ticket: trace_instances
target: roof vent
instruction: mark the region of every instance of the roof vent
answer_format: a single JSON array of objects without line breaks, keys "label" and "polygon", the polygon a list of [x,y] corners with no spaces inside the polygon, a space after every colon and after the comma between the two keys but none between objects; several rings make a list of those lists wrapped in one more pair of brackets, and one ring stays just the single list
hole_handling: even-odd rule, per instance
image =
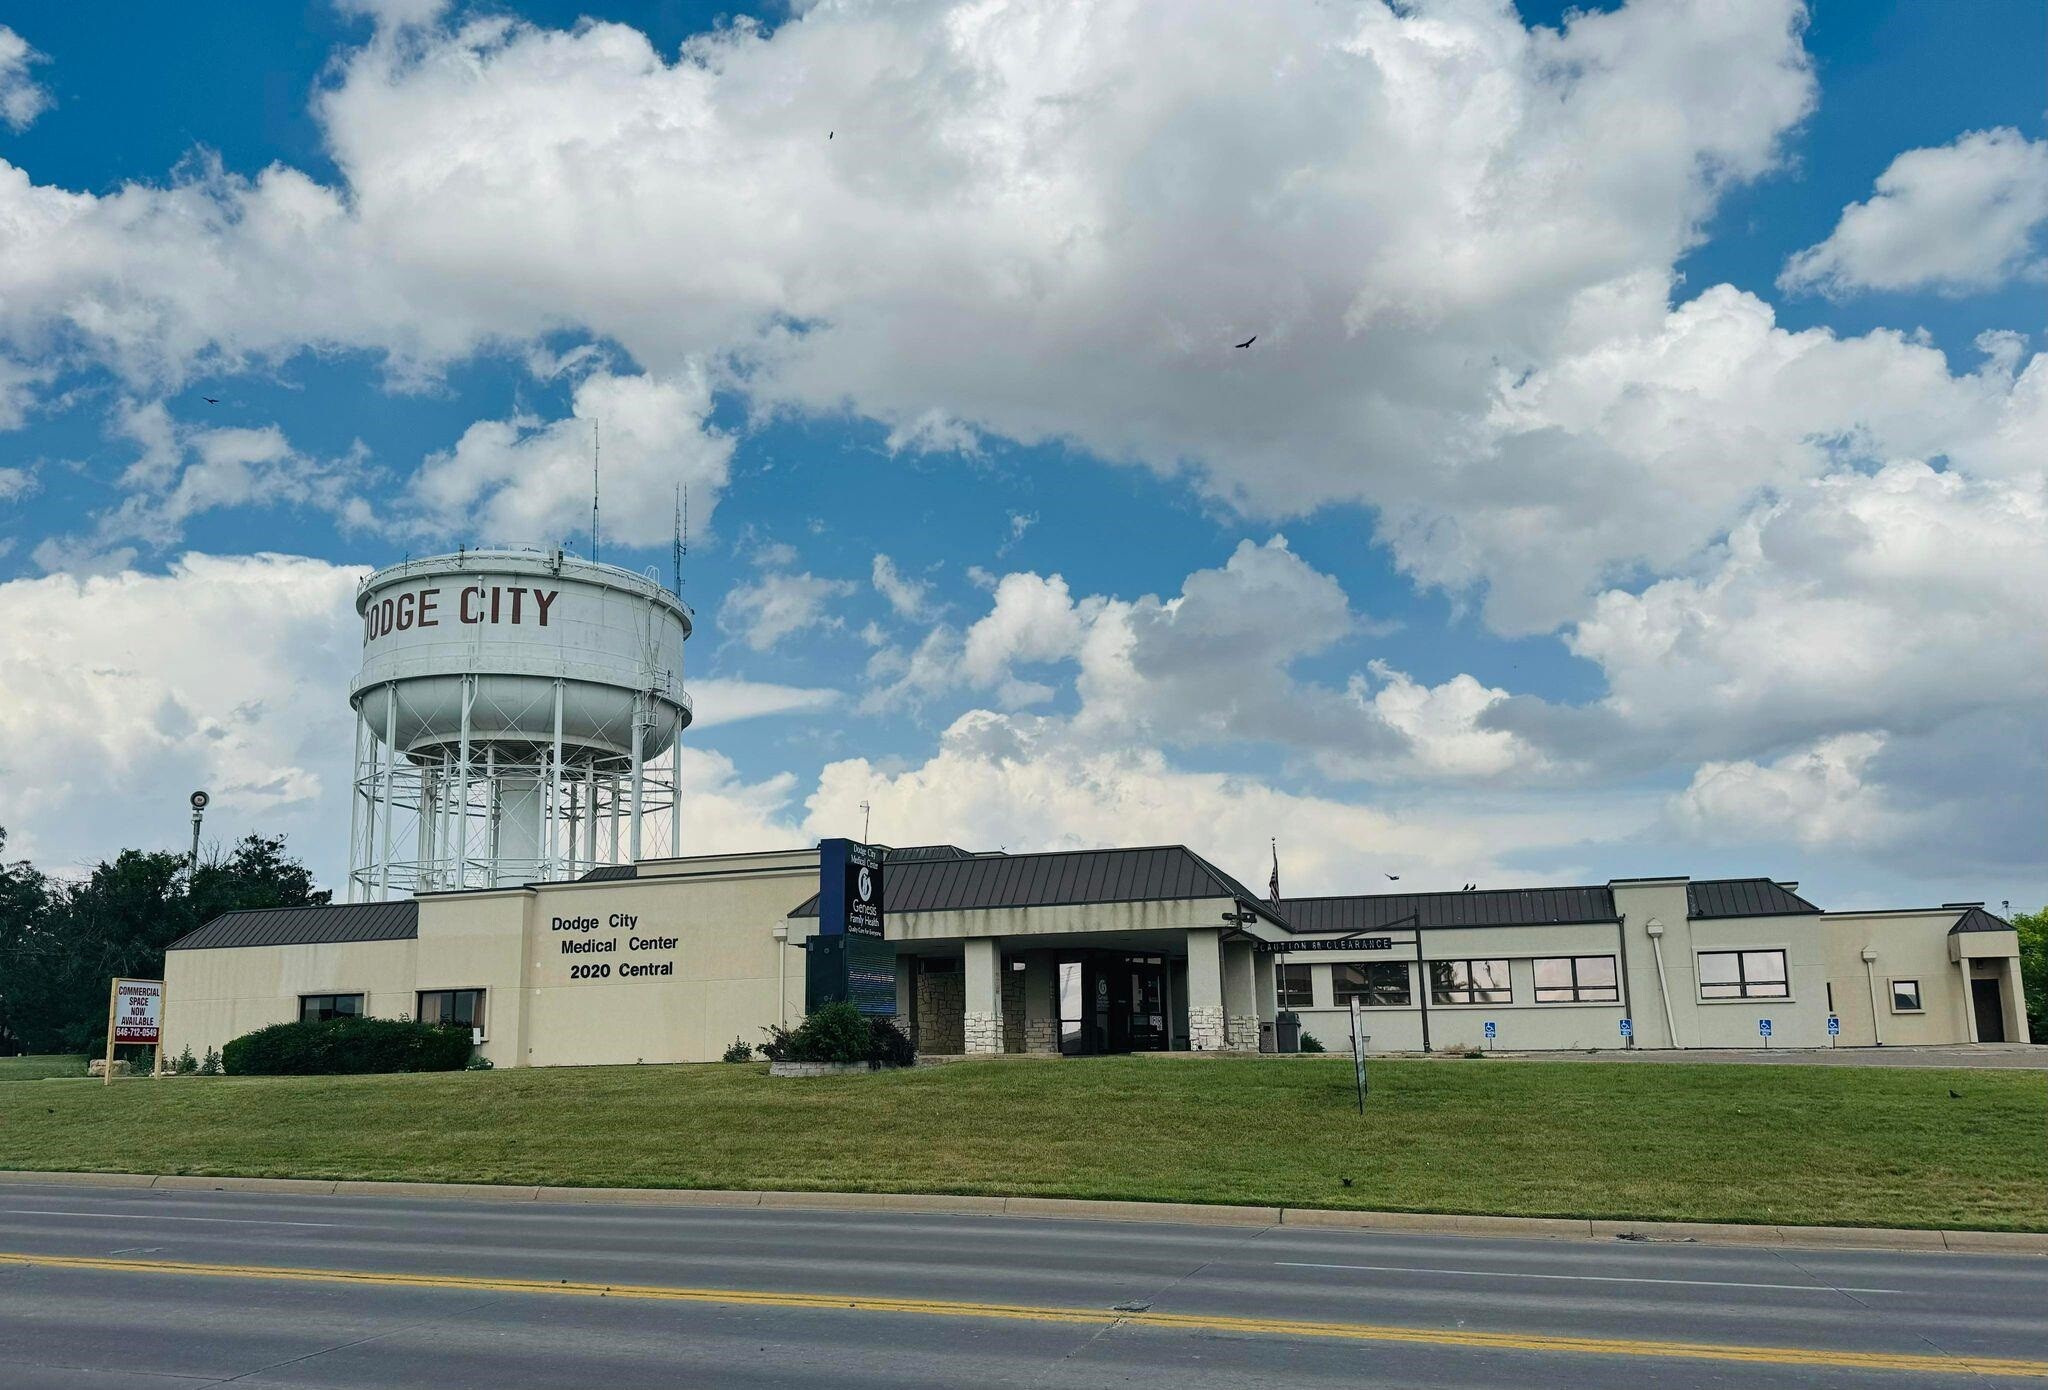
[{"label": "roof vent", "polygon": [[1789,893],[1796,893],[1800,884],[1796,881],[1777,881],[1776,886]]},{"label": "roof vent", "polygon": [[1985,901],[1944,902],[1942,908],[1966,909],[1971,908],[1981,908],[1985,906]]}]

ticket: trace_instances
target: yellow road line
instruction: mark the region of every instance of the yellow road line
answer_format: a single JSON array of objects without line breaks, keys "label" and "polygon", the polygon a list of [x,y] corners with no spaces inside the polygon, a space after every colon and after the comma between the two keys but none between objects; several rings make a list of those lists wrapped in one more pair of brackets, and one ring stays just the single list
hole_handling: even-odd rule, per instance
[{"label": "yellow road line", "polygon": [[811,1310],[846,1310],[931,1316],[1104,1325],[1116,1323],[1153,1328],[1424,1345],[1474,1349],[1633,1356],[1912,1373],[2048,1378],[2048,1361],[1568,1336],[1148,1311],[1124,1312],[1093,1308],[978,1303],[947,1300],[619,1284],[199,1263],[0,1252],[0,1264],[90,1271],[309,1282],[350,1285],[617,1298]]}]

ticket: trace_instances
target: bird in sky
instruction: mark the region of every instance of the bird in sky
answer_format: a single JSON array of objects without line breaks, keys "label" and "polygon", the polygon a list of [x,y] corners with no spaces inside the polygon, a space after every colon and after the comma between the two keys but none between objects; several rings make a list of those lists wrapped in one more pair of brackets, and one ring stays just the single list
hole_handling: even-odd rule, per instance
[{"label": "bird in sky", "polygon": [[202,400],[209,405],[217,405],[219,402],[218,398],[202,397]]},{"label": "bird in sky", "polygon": [[1384,876],[1391,881],[1399,881],[1400,876],[1396,874],[1388,873]]},{"label": "bird in sky", "polygon": [[832,140],[835,137],[836,131],[828,131],[828,141]]},{"label": "bird in sky", "polygon": [[1234,345],[1238,349],[1247,349],[1255,343],[1258,335],[1255,334],[1244,341]]}]

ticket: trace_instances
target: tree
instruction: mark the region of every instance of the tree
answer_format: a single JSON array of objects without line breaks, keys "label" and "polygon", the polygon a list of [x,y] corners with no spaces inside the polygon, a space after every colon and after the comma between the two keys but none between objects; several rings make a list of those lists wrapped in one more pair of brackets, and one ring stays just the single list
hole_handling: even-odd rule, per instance
[{"label": "tree", "polygon": [[116,975],[161,979],[166,946],[219,914],[233,910],[324,904],[332,894],[315,888],[307,867],[286,853],[283,839],[251,834],[229,852],[194,865],[186,854],[126,850],[95,866],[85,880],[54,884],[25,863],[8,867],[0,884],[0,1019],[30,1052],[92,1052],[104,1044],[108,980]]},{"label": "tree", "polygon": [[2031,1037],[2037,1042],[2048,1041],[2048,906],[2038,912],[2014,914],[2012,920],[2019,936],[2021,978]]},{"label": "tree", "polygon": [[[48,1011],[40,977],[24,977],[17,964],[32,955],[40,933],[46,931],[51,889],[45,877],[25,860],[10,864],[0,858],[0,1053],[23,1045],[25,1034],[38,1032]],[[7,832],[0,826],[0,853],[4,853]]]}]

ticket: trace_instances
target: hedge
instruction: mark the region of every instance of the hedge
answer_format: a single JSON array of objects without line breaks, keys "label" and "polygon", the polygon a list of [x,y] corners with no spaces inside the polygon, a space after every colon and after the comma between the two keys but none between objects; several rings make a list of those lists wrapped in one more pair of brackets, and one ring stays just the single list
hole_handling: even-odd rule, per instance
[{"label": "hedge", "polygon": [[272,1025],[231,1040],[222,1051],[225,1070],[231,1075],[319,1075],[462,1070],[469,1060],[472,1048],[469,1029],[370,1017],[343,1017],[320,1022],[291,1022]]}]

